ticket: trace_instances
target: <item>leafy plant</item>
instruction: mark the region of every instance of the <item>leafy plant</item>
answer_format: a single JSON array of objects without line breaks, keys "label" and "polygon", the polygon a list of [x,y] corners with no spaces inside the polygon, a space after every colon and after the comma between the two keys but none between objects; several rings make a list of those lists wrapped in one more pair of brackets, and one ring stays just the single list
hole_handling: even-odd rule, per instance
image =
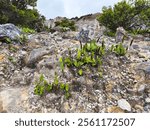
[{"label": "leafy plant", "polygon": [[27,42],[28,39],[26,35],[25,34],[21,34],[23,35],[19,35],[21,36],[17,39],[20,39],[20,43],[22,44]]},{"label": "leafy plant", "polygon": [[71,95],[69,92],[66,92],[65,95],[66,99],[70,99],[68,98],[72,96]]},{"label": "leafy plant", "polygon": [[55,75],[53,84],[54,86],[58,86],[59,82],[58,77],[56,72]]},{"label": "leafy plant", "polygon": [[9,48],[9,50],[13,52],[17,52],[18,49],[15,47],[10,45]]},{"label": "leafy plant", "polygon": [[65,84],[65,91],[68,92],[69,90],[69,84]]},{"label": "leafy plant", "polygon": [[119,44],[115,46],[112,45],[111,50],[111,51],[116,53],[116,54],[120,56],[124,56],[126,54],[126,50],[123,46],[121,42],[120,44]]},{"label": "leafy plant", "polygon": [[77,60],[80,60],[82,54],[82,50],[78,49],[77,50]]},{"label": "leafy plant", "polygon": [[65,88],[65,84],[64,83],[60,83],[60,89],[64,90]]},{"label": "leafy plant", "polygon": [[31,29],[27,27],[25,27],[21,28],[21,29],[23,33],[31,34],[37,32],[33,29]]},{"label": "leafy plant", "polygon": [[[127,1],[125,0],[121,0],[123,1],[119,2],[112,7],[111,6],[107,7],[103,7],[102,12],[98,18],[97,18],[100,24],[104,25],[105,27],[109,29],[109,31],[106,31],[105,34],[112,36],[114,36],[114,33],[118,27],[122,27],[126,30],[129,31],[136,30],[141,30],[143,25],[145,25],[148,29],[150,26],[150,19],[149,21],[150,15],[150,4],[149,0],[131,0]],[[139,31],[138,32],[135,33],[139,33]],[[147,33],[147,29],[146,30]]]},{"label": "leafy plant", "polygon": [[74,73],[76,73],[80,76],[84,75],[83,74],[84,66],[88,66],[97,67],[98,65],[102,65],[102,62],[101,57],[105,54],[105,50],[106,48],[104,44],[104,41],[103,41],[101,46],[99,46],[97,45],[95,40],[90,41],[92,42],[87,43],[81,47],[76,50],[76,55],[74,56],[73,57],[70,50],[68,50],[69,56],[65,58],[66,57],[61,58],[61,62],[60,64],[62,67],[62,59],[64,59],[64,63],[63,65],[65,68],[65,65],[71,69],[73,68],[77,68],[72,70],[74,71],[72,72],[77,71]]},{"label": "leafy plant", "polygon": [[48,85],[47,81],[45,80],[43,74],[42,75],[41,73],[40,78],[36,85],[34,89],[34,94],[42,96],[44,93],[47,86],[45,85]]},{"label": "leafy plant", "polygon": [[6,38],[5,41],[6,39],[6,43],[10,44],[12,42],[10,38]]},{"label": "leafy plant", "polygon": [[[42,31],[44,30],[44,26],[45,17],[39,14],[38,10],[35,8],[34,8],[37,2],[37,0],[0,0],[0,24],[11,23],[18,26],[32,28],[30,29],[34,29],[38,31]],[[28,6],[33,7],[29,9]]]},{"label": "leafy plant", "polygon": [[65,63],[68,67],[72,66],[73,62],[72,64],[72,61],[70,57],[66,57],[64,61],[64,65]]},{"label": "leafy plant", "polygon": [[59,60],[60,64],[60,67],[63,73],[64,70],[64,64],[62,56]]},{"label": "leafy plant", "polygon": [[83,70],[81,68],[78,72],[78,73],[81,77],[83,74]]},{"label": "leafy plant", "polygon": [[8,44],[11,44],[12,42],[12,40],[8,37],[1,37],[0,40],[0,42],[4,42]]},{"label": "leafy plant", "polygon": [[67,84],[61,83],[59,82],[58,75],[55,73],[54,81],[52,83],[48,83],[45,79],[43,74],[41,74],[39,80],[36,84],[34,90],[34,94],[37,95],[42,96],[46,93],[49,93],[53,91],[58,91],[62,90],[64,93],[66,98],[68,99],[71,95],[69,92],[69,84],[65,83]]},{"label": "leafy plant", "polygon": [[11,56],[8,57],[8,58],[11,63],[16,64],[16,62],[17,62],[15,58]]},{"label": "leafy plant", "polygon": [[51,84],[47,84],[46,90],[49,92],[51,92],[53,89],[53,85]]}]

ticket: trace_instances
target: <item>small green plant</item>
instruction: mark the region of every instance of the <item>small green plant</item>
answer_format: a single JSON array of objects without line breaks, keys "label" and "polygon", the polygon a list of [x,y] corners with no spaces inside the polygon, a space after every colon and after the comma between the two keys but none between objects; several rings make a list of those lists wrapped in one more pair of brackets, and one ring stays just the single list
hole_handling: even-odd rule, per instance
[{"label": "small green plant", "polygon": [[17,48],[13,46],[9,46],[9,50],[12,52],[17,52],[18,49]]},{"label": "small green plant", "polygon": [[17,62],[15,58],[11,56],[8,57],[8,58],[11,63],[16,64]]},{"label": "small green plant", "polygon": [[6,37],[8,38],[5,39],[7,44],[10,44],[12,42],[10,38]]},{"label": "small green plant", "polygon": [[28,39],[26,35],[25,34],[21,34],[23,35],[20,35],[19,40],[20,38],[20,42],[21,44],[26,43]]},{"label": "small green plant", "polygon": [[81,68],[78,72],[78,73],[81,77],[83,74],[83,70]]},{"label": "small green plant", "polygon": [[82,51],[83,50],[77,49],[77,60],[80,60],[81,59]]},{"label": "small green plant", "polygon": [[5,42],[3,43],[11,44],[12,42],[12,40],[8,37],[1,37],[0,40],[0,42]]},{"label": "small green plant", "polygon": [[56,72],[55,73],[54,82],[51,84],[54,86],[58,86],[59,82],[58,76]]},{"label": "small green plant", "polygon": [[118,55],[119,56],[124,56],[126,54],[126,50],[122,44],[122,43],[119,44],[115,46],[113,44],[111,47],[111,51]]},{"label": "small green plant", "polygon": [[67,100],[71,95],[69,92],[69,84],[65,83],[67,84],[61,83],[60,84],[60,89],[64,91],[65,92],[65,96]]},{"label": "small green plant", "polygon": [[36,85],[34,89],[34,94],[42,96],[43,95],[46,88],[47,83],[48,84],[46,80],[45,80],[43,75],[41,73],[40,78]]},{"label": "small green plant", "polygon": [[[102,65],[102,61],[101,58],[105,53],[105,48],[106,50],[104,43],[104,41],[103,41],[101,46],[99,46],[97,45],[95,40],[90,41],[92,42],[87,43],[84,45],[82,45],[81,43],[80,48],[76,49],[76,55],[72,55],[71,51],[70,50],[68,51],[69,55],[69,56],[61,58],[60,59],[61,62],[60,63],[61,68],[65,67],[66,66],[73,70],[73,72],[77,73],[80,76],[84,75],[83,74],[83,69],[85,72],[85,69],[83,68],[90,67],[88,68],[92,67],[96,67],[100,65]],[[62,59],[64,59],[64,61],[62,64]]]},{"label": "small green plant", "polygon": [[15,42],[19,43],[18,42],[21,44],[22,44],[26,43],[28,39],[26,34],[21,34],[20,36],[16,36],[15,40],[13,41]]},{"label": "small green plant", "polygon": [[64,65],[65,64],[69,67],[71,67],[73,65],[71,57],[66,57],[64,61]]},{"label": "small green plant", "polygon": [[61,67],[62,72],[64,72],[64,64],[62,56],[59,60],[60,64],[60,69]]},{"label": "small green plant", "polygon": [[52,83],[48,83],[45,79],[43,74],[41,74],[38,83],[37,81],[34,89],[34,94],[36,95],[43,96],[45,93],[49,93],[53,91],[55,92],[56,91],[60,91],[61,89],[64,93],[66,98],[68,99],[71,95],[69,92],[69,84],[60,83],[58,77],[57,73],[55,73],[54,81]]},{"label": "small green plant", "polygon": [[22,29],[21,27],[22,32],[28,34],[32,34],[36,32],[36,31],[27,27],[23,27]]}]

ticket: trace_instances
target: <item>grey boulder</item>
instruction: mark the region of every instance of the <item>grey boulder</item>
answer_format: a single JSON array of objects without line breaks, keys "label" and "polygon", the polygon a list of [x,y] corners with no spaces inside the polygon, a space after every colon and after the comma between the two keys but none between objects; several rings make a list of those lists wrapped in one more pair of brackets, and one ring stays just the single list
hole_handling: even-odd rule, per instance
[{"label": "grey boulder", "polygon": [[13,41],[14,41],[18,40],[20,36],[22,33],[20,29],[14,25],[10,23],[6,24],[1,24],[0,27],[0,38],[4,38],[5,37],[9,38]]}]

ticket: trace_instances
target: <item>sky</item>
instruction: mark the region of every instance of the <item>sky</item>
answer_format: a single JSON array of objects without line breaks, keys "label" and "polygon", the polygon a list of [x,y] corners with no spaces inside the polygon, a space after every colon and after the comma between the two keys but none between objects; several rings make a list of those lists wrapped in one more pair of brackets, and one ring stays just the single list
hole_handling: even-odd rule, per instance
[{"label": "sky", "polygon": [[58,16],[60,16],[70,18],[78,16],[79,17],[83,15],[94,13],[100,12],[103,6],[112,6],[116,3],[122,0],[38,0],[37,4],[37,8],[41,14],[45,16],[48,19],[54,18]]}]

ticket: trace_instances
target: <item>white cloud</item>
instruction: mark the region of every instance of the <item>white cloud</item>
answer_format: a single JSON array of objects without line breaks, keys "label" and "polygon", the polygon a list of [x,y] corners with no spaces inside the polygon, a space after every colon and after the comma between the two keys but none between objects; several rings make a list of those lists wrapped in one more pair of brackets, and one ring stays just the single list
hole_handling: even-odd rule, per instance
[{"label": "white cloud", "polygon": [[48,18],[53,18],[58,16],[73,17],[79,16],[92,13],[100,12],[102,7],[105,6],[113,5],[114,4],[121,0],[38,0],[38,7],[37,7],[40,12]]}]

